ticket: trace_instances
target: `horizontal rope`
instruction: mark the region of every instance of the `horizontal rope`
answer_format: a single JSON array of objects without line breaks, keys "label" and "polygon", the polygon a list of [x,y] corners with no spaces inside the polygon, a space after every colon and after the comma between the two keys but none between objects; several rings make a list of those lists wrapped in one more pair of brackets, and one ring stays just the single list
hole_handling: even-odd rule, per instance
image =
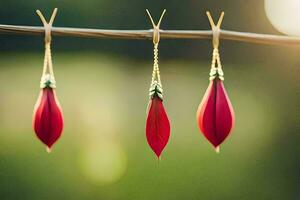
[{"label": "horizontal rope", "polygon": [[[153,33],[153,29],[147,30],[119,30],[97,29],[78,28],[56,27],[52,27],[51,32],[52,35],[63,36],[85,37],[92,38],[101,38],[124,39],[152,39]],[[280,35],[263,34],[244,32],[233,31],[225,30],[220,30],[220,38],[226,40],[238,41],[252,43],[268,44],[287,45],[300,45],[300,37],[296,37]],[[212,30],[160,30],[160,38],[165,39],[212,39]],[[44,34],[44,27],[36,26],[24,26],[6,25],[0,24],[0,33],[9,34],[18,34],[35,35],[39,35]]]}]

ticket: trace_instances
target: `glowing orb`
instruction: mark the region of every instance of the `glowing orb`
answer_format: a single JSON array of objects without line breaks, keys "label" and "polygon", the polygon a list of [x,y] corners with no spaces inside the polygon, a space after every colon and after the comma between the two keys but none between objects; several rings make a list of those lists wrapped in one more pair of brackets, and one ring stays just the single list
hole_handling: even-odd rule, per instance
[{"label": "glowing orb", "polygon": [[296,36],[300,36],[300,0],[265,0],[265,10],[268,18],[273,26],[279,31],[286,34]]}]

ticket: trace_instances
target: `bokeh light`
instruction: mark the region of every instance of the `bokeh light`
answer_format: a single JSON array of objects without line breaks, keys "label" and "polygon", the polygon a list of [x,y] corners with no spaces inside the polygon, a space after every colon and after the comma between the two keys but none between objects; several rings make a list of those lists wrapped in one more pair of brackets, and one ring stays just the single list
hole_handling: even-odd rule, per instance
[{"label": "bokeh light", "polygon": [[127,158],[125,153],[119,144],[116,143],[107,139],[103,141],[98,141],[86,146],[86,149],[82,149],[82,153],[80,158],[81,160],[82,171],[86,176],[87,178],[96,183],[103,185],[109,185],[114,183],[118,181],[123,176],[126,171],[127,167]]},{"label": "bokeh light", "polygon": [[300,28],[299,24],[300,18],[300,1],[298,0],[265,0],[265,10],[269,20],[276,29],[281,32],[289,35],[300,36]]}]

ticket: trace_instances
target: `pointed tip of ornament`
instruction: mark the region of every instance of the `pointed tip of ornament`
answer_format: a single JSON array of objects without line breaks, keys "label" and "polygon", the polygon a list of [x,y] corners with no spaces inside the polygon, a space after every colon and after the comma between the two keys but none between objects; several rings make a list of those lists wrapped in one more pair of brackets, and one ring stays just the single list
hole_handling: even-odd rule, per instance
[{"label": "pointed tip of ornament", "polygon": [[158,156],[157,159],[157,166],[159,166],[161,161],[161,156]]},{"label": "pointed tip of ornament", "polygon": [[215,150],[218,155],[220,152],[220,146],[216,146],[218,147],[215,147]]},{"label": "pointed tip of ornament", "polygon": [[46,149],[47,153],[51,153],[52,149],[51,148],[47,146]]}]

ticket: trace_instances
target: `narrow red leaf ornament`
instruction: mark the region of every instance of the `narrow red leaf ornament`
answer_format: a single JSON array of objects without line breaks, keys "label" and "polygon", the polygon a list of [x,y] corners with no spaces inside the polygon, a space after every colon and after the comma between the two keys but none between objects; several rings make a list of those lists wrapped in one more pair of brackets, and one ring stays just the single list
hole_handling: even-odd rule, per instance
[{"label": "narrow red leaf ornament", "polygon": [[51,19],[48,24],[39,10],[37,12],[41,19],[45,27],[45,55],[43,71],[40,84],[41,91],[38,99],[34,108],[33,117],[33,127],[37,137],[47,146],[47,151],[50,152],[53,145],[58,139],[61,135],[63,128],[63,118],[61,108],[55,93],[56,83],[53,70],[51,55],[51,47],[50,49],[51,40],[50,29],[57,11],[57,9],[55,9],[52,15]]},{"label": "narrow red leaf ornament", "polygon": [[160,84],[159,83],[155,81],[152,85],[152,89],[153,88],[150,92],[150,100],[148,110],[148,114],[146,124],[146,135],[149,146],[150,146],[157,156],[159,159],[160,157],[162,152],[168,142],[170,134],[170,125],[169,120],[163,105],[162,93],[162,89]]},{"label": "narrow red leaf ornament", "polygon": [[159,33],[159,27],[163,16],[165,12],[165,9],[162,14],[158,24],[155,25],[151,16],[148,10],[146,10],[149,16],[153,26],[154,27],[153,32],[154,54],[154,62],[152,75],[152,79],[149,91],[150,101],[148,107],[148,113],[146,121],[146,137],[149,145],[159,159],[160,159],[161,154],[168,142],[170,135],[170,125],[169,120],[167,114],[163,105],[163,92],[158,64],[158,55]]},{"label": "narrow red leaf ornament", "polygon": [[[218,41],[218,29],[220,26],[224,13],[222,13],[217,26],[215,26],[209,13],[207,13],[213,28],[214,38],[213,42],[214,46],[212,64],[210,74],[210,83],[200,104],[198,108],[197,115],[197,119],[199,128],[208,141],[212,144],[218,153],[220,149],[220,146],[228,136],[234,124],[234,112],[230,101],[226,92],[225,88],[223,84],[224,78],[224,73],[223,73],[219,54],[218,47],[219,42]],[[217,61],[217,67],[215,66]]]}]

